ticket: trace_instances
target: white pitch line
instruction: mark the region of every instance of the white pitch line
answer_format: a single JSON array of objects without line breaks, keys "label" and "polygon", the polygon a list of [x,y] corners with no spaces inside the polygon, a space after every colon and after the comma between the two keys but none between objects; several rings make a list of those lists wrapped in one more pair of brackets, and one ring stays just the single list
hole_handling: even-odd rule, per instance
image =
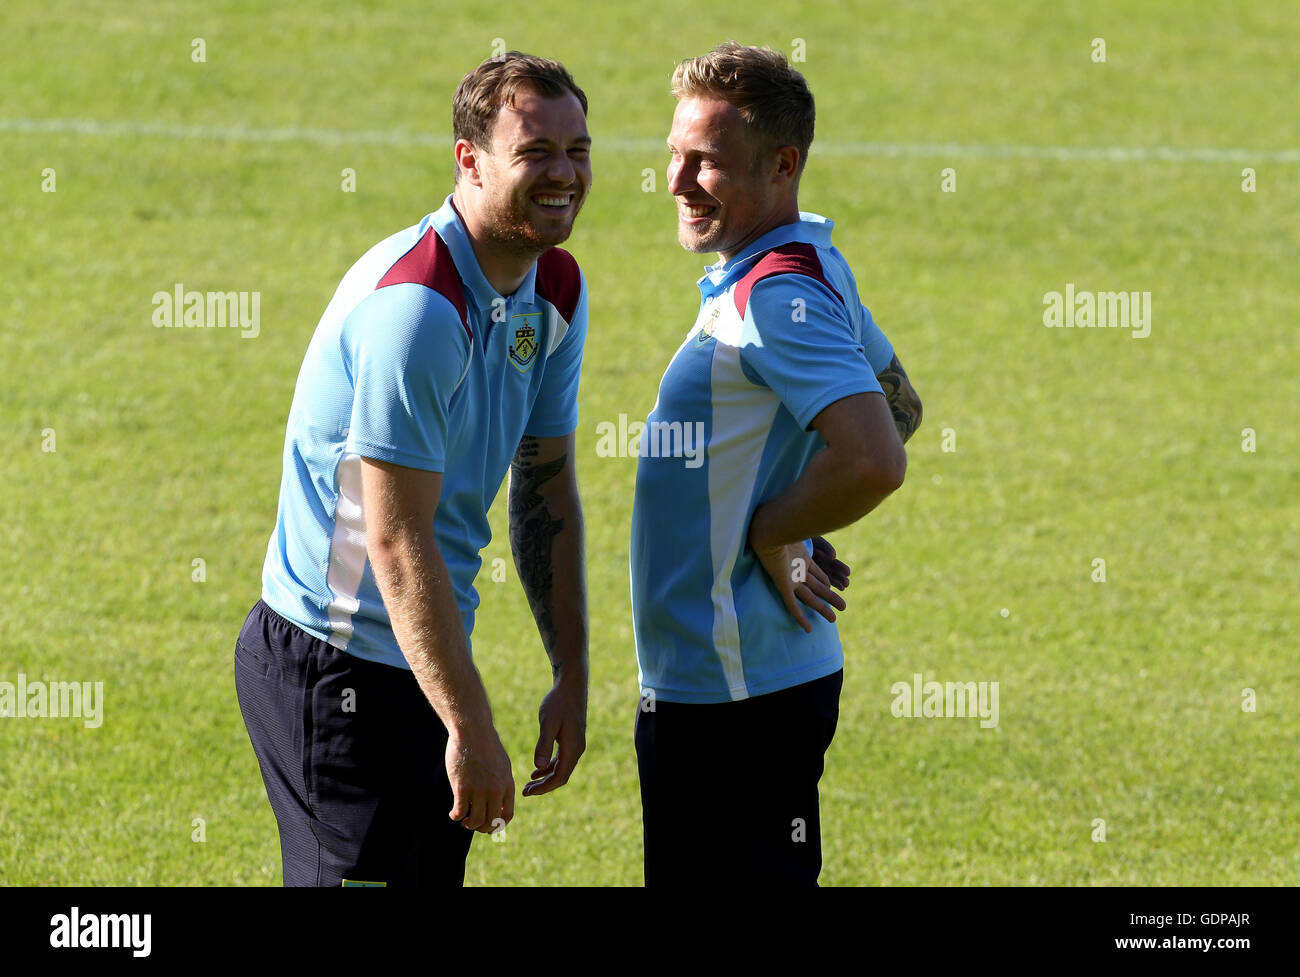
[{"label": "white pitch line", "polygon": [[[1237,148],[1036,146],[956,143],[814,142],[811,154],[839,157],[978,158],[1018,158],[1071,161],[1206,163],[1300,163],[1300,149],[1256,150]],[[0,119],[0,132],[146,137],[266,143],[301,142],[336,145],[359,144],[410,147],[450,148],[453,140],[447,135],[371,130],[339,130],[298,127],[276,128],[212,125],[178,125],[133,121],[102,121],[78,119],[19,119]],[[598,139],[594,148],[633,153],[665,153],[663,141],[647,139]]]},{"label": "white pitch line", "polygon": [[1300,163],[1300,150],[1253,150],[1237,148],[1131,147],[1056,147],[1019,145],[887,143],[874,142],[852,143],[833,143],[820,147],[814,140],[810,157],[820,152],[834,156],[851,156],[856,155],[941,158],[956,157],[1023,158],[1075,161],[1093,160],[1119,162],[1140,161],[1235,163]]},{"label": "white pitch line", "polygon": [[71,119],[0,119],[0,132],[45,133],[102,136],[147,136],[177,139],[260,142],[362,143],[414,147],[451,147],[450,137],[425,134],[359,130],[333,130],[294,127],[286,128],[259,128],[210,125],[188,126],[132,121],[103,121]]}]

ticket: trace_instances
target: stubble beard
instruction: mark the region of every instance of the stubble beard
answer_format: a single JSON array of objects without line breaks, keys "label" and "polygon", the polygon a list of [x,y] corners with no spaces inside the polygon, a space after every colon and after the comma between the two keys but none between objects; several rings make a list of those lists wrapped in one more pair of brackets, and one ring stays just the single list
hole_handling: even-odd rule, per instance
[{"label": "stubble beard", "polygon": [[687,251],[698,254],[717,253],[720,258],[722,254],[728,247],[728,242],[723,238],[729,233],[729,229],[720,221],[715,221],[703,232],[691,230],[688,226],[678,224],[678,239],[681,246]]},{"label": "stubble beard", "polygon": [[530,193],[523,196],[489,200],[485,207],[485,231],[493,246],[504,253],[522,257],[536,257],[567,240],[571,234],[573,224],[581,207],[581,201],[577,201],[572,220],[565,226],[555,226],[545,229],[539,228],[530,220],[529,213],[531,206]]},{"label": "stubble beard", "polygon": [[688,252],[700,254],[714,252],[719,249],[714,245],[721,235],[721,227],[711,228],[705,235],[694,231],[685,226],[679,225],[678,232],[679,243]]}]

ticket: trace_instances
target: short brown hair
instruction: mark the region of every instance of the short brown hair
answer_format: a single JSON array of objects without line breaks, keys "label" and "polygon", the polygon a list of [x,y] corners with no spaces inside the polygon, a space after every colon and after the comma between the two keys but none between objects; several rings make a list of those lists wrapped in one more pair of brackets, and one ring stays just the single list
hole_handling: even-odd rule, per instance
[{"label": "short brown hair", "polygon": [[800,153],[798,174],[802,172],[814,134],[815,103],[804,77],[791,67],[782,53],[765,47],[744,46],[729,40],[704,55],[682,61],[673,72],[671,93],[674,98],[699,97],[720,99],[734,105],[746,123],[760,132],[763,152],[785,145],[793,145]]},{"label": "short brown hair", "polygon": [[465,139],[479,148],[489,148],[493,126],[502,105],[513,105],[516,94],[521,90],[528,90],[547,98],[558,98],[570,93],[577,97],[585,117],[588,107],[587,98],[567,70],[559,62],[511,50],[502,56],[490,58],[464,76],[453,98],[453,140]]}]

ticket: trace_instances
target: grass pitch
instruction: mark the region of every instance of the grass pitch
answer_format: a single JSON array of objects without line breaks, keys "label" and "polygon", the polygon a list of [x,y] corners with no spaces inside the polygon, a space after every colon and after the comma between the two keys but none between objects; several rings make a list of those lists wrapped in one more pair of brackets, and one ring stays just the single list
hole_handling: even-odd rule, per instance
[{"label": "grass pitch", "polygon": [[[477,838],[467,869],[472,884],[640,883],[640,811],[631,731],[638,694],[627,598],[627,540],[635,460],[597,456],[597,423],[647,414],[663,367],[694,318],[701,259],[678,248],[663,177],[673,64],[731,37],[800,54],[820,112],[800,205],[836,220],[835,240],[926,404],[904,489],[859,525],[831,537],[855,570],[840,628],[848,659],[840,725],[823,780],[824,884],[1294,884],[1300,875],[1294,759],[1300,740],[1295,568],[1300,562],[1295,258],[1300,232],[1300,140],[1293,107],[1300,29],[1289,3],[847,4],[594,5],[559,17],[534,5],[384,4],[265,10],[262,4],[8,2],[0,13],[0,306],[10,378],[0,390],[4,458],[0,680],[103,681],[103,725],[53,718],[0,720],[0,881],[9,884],[275,884],[281,880],[276,828],[235,701],[231,657],[274,523],[285,417],[306,343],[340,276],[370,245],[437,208],[450,187],[450,97],[461,75],[503,44],[563,60],[590,97],[595,186],[569,246],[590,280],[591,325],[583,375],[579,468],[588,522],[592,675],[588,753],[562,792],[521,802],[504,844]],[[503,499],[485,560],[507,559],[505,584],[483,575],[475,650],[520,785],[526,780],[548,668],[509,559]],[[1151,331],[1043,328],[1043,295],[1066,287],[1152,292]],[[999,682],[1000,721],[894,718],[890,686],[919,672],[928,680]],[[261,331],[154,329],[152,294],[185,289],[260,292]],[[718,796],[683,814],[725,844],[745,798]]]}]

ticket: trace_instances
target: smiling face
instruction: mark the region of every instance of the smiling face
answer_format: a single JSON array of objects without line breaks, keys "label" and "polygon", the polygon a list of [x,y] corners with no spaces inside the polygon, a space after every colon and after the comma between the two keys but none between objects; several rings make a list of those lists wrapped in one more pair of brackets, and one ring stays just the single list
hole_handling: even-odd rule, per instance
[{"label": "smiling face", "polygon": [[477,222],[483,239],[504,253],[535,256],[567,239],[591,184],[590,141],[581,104],[572,93],[555,99],[522,89],[511,104],[502,105],[492,128],[490,147],[476,147],[463,138],[457,143],[456,156],[463,177],[476,187]]},{"label": "smiling face", "polygon": [[684,97],[677,104],[668,141],[671,157],[667,172],[668,187],[677,204],[679,242],[689,251],[697,253],[717,251],[724,261],[736,256],[742,249],[772,228],[797,219],[787,157],[798,152],[789,148],[762,154],[753,131],[732,104],[715,98]]}]

